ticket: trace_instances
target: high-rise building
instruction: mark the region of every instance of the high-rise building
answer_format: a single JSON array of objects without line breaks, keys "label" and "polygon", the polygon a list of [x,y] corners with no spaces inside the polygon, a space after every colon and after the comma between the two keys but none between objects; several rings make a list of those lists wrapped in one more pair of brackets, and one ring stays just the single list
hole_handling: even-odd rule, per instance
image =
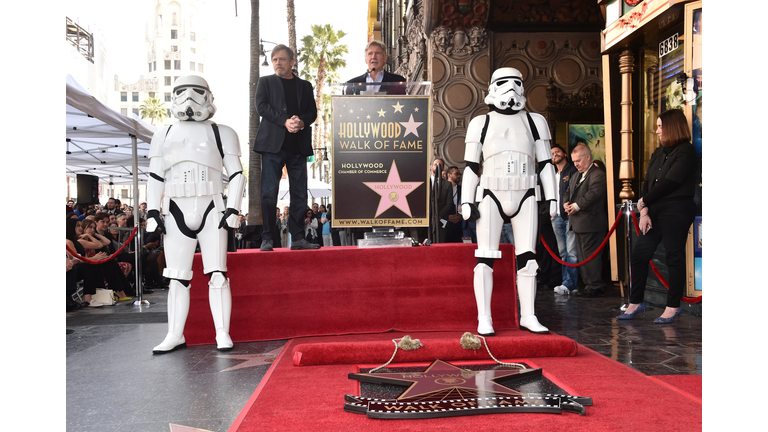
[{"label": "high-rise building", "polygon": [[114,90],[117,94],[113,106],[123,114],[129,116],[133,113],[139,116],[139,108],[147,98],[154,97],[164,103],[168,116],[162,124],[171,122],[171,94],[174,82],[178,77],[192,73],[205,75],[205,35],[203,14],[206,3],[202,0],[156,0],[152,8],[152,14],[146,26],[146,75],[140,76],[139,80],[133,83],[124,83],[115,75]]}]

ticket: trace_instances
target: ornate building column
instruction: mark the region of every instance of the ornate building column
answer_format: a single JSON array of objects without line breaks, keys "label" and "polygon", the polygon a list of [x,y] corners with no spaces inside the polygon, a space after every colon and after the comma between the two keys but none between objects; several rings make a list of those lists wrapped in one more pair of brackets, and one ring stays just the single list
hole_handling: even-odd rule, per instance
[{"label": "ornate building column", "polygon": [[619,178],[622,183],[622,189],[619,196],[623,201],[634,199],[635,194],[632,188],[631,183],[634,178],[634,168],[632,156],[632,137],[633,133],[632,124],[632,74],[634,70],[634,56],[630,50],[626,50],[621,53],[619,60],[619,71],[622,77],[621,120],[621,158],[619,170]]}]

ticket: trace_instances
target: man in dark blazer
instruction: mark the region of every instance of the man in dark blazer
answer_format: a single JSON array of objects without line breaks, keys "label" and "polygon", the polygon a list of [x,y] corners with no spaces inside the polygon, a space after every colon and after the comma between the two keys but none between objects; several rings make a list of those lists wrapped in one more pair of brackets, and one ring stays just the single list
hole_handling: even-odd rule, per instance
[{"label": "man in dark blazer", "polygon": [[276,46],[272,51],[272,62],[275,75],[261,77],[257,85],[254,103],[261,118],[261,123],[255,139],[254,151],[262,155],[261,196],[263,225],[261,251],[273,251],[274,239],[281,234],[276,231],[276,213],[272,209],[276,208],[278,191],[283,167],[286,167],[290,189],[290,216],[288,226],[292,241],[291,249],[318,249],[318,245],[307,242],[304,237],[304,219],[307,206],[307,180],[306,157],[313,155],[310,126],[316,119],[317,113],[312,84],[293,75],[292,68],[295,62],[293,50],[282,44]]},{"label": "man in dark blazer", "polygon": [[373,89],[376,92],[385,91],[389,94],[405,94],[405,85],[388,85],[385,90],[372,84],[379,83],[391,83],[406,82],[406,78],[399,75],[384,71],[384,67],[387,61],[386,46],[382,41],[374,40],[367,44],[365,51],[365,60],[368,68],[365,74],[354,78],[348,81],[348,83],[369,83],[369,85],[351,86],[347,88],[346,94],[360,94],[360,92]]},{"label": "man in dark blazer", "polygon": [[[568,188],[563,197],[563,207],[569,217],[569,229],[575,233],[579,262],[583,262],[595,252],[604,239],[607,233],[607,220],[606,197],[607,189],[605,172],[593,166],[591,152],[588,146],[584,144],[579,144],[573,149],[572,160],[579,173],[572,177]],[[602,252],[579,268],[586,289],[580,294],[587,297],[594,297],[605,293],[605,283],[602,277]]]},{"label": "man in dark blazer", "polygon": [[446,175],[447,181],[443,193],[442,200],[438,200],[441,204],[440,214],[440,219],[447,221],[444,231],[444,237],[443,241],[447,243],[457,243],[462,242],[463,230],[463,224],[464,220],[459,212],[462,201],[461,196],[460,178],[462,174],[457,166],[451,166],[446,171]]}]

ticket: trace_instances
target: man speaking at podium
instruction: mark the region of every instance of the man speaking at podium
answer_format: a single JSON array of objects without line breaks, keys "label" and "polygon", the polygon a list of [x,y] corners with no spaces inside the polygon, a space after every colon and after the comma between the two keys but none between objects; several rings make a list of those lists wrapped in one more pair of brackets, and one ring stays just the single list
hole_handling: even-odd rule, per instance
[{"label": "man speaking at podium", "polygon": [[[374,40],[367,44],[365,51],[365,61],[368,67],[367,73],[349,80],[348,83],[387,83],[406,82],[406,78],[399,75],[384,71],[384,67],[387,61],[386,46],[382,41]],[[380,92],[380,85],[361,86],[349,86],[347,90],[346,94],[360,94],[361,91],[372,90],[375,92]],[[387,94],[405,94],[405,86],[397,85],[391,85],[383,87]]]}]

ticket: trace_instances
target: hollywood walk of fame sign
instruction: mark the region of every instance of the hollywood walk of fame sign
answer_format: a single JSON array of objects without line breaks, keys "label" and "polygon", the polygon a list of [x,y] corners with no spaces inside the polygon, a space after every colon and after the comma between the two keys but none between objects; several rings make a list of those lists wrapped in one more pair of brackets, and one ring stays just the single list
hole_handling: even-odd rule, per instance
[{"label": "hollywood walk of fame sign", "polygon": [[499,383],[500,380],[506,383],[542,376],[542,369],[486,370],[465,370],[438,359],[431,364],[422,372],[378,373],[351,373],[348,378],[362,382],[386,384],[407,387],[396,399],[371,398],[351,395],[345,395],[345,411],[363,414],[371,418],[389,419],[445,417],[497,413],[517,413],[522,412],[559,413],[566,411],[585,415],[586,411],[584,407],[592,404],[591,398],[559,394],[542,394],[522,393]]},{"label": "hollywood walk of fame sign", "polygon": [[430,122],[430,96],[383,95],[379,96],[332,96],[332,142],[333,227],[375,227],[379,226],[416,227],[428,226],[428,182]]}]

